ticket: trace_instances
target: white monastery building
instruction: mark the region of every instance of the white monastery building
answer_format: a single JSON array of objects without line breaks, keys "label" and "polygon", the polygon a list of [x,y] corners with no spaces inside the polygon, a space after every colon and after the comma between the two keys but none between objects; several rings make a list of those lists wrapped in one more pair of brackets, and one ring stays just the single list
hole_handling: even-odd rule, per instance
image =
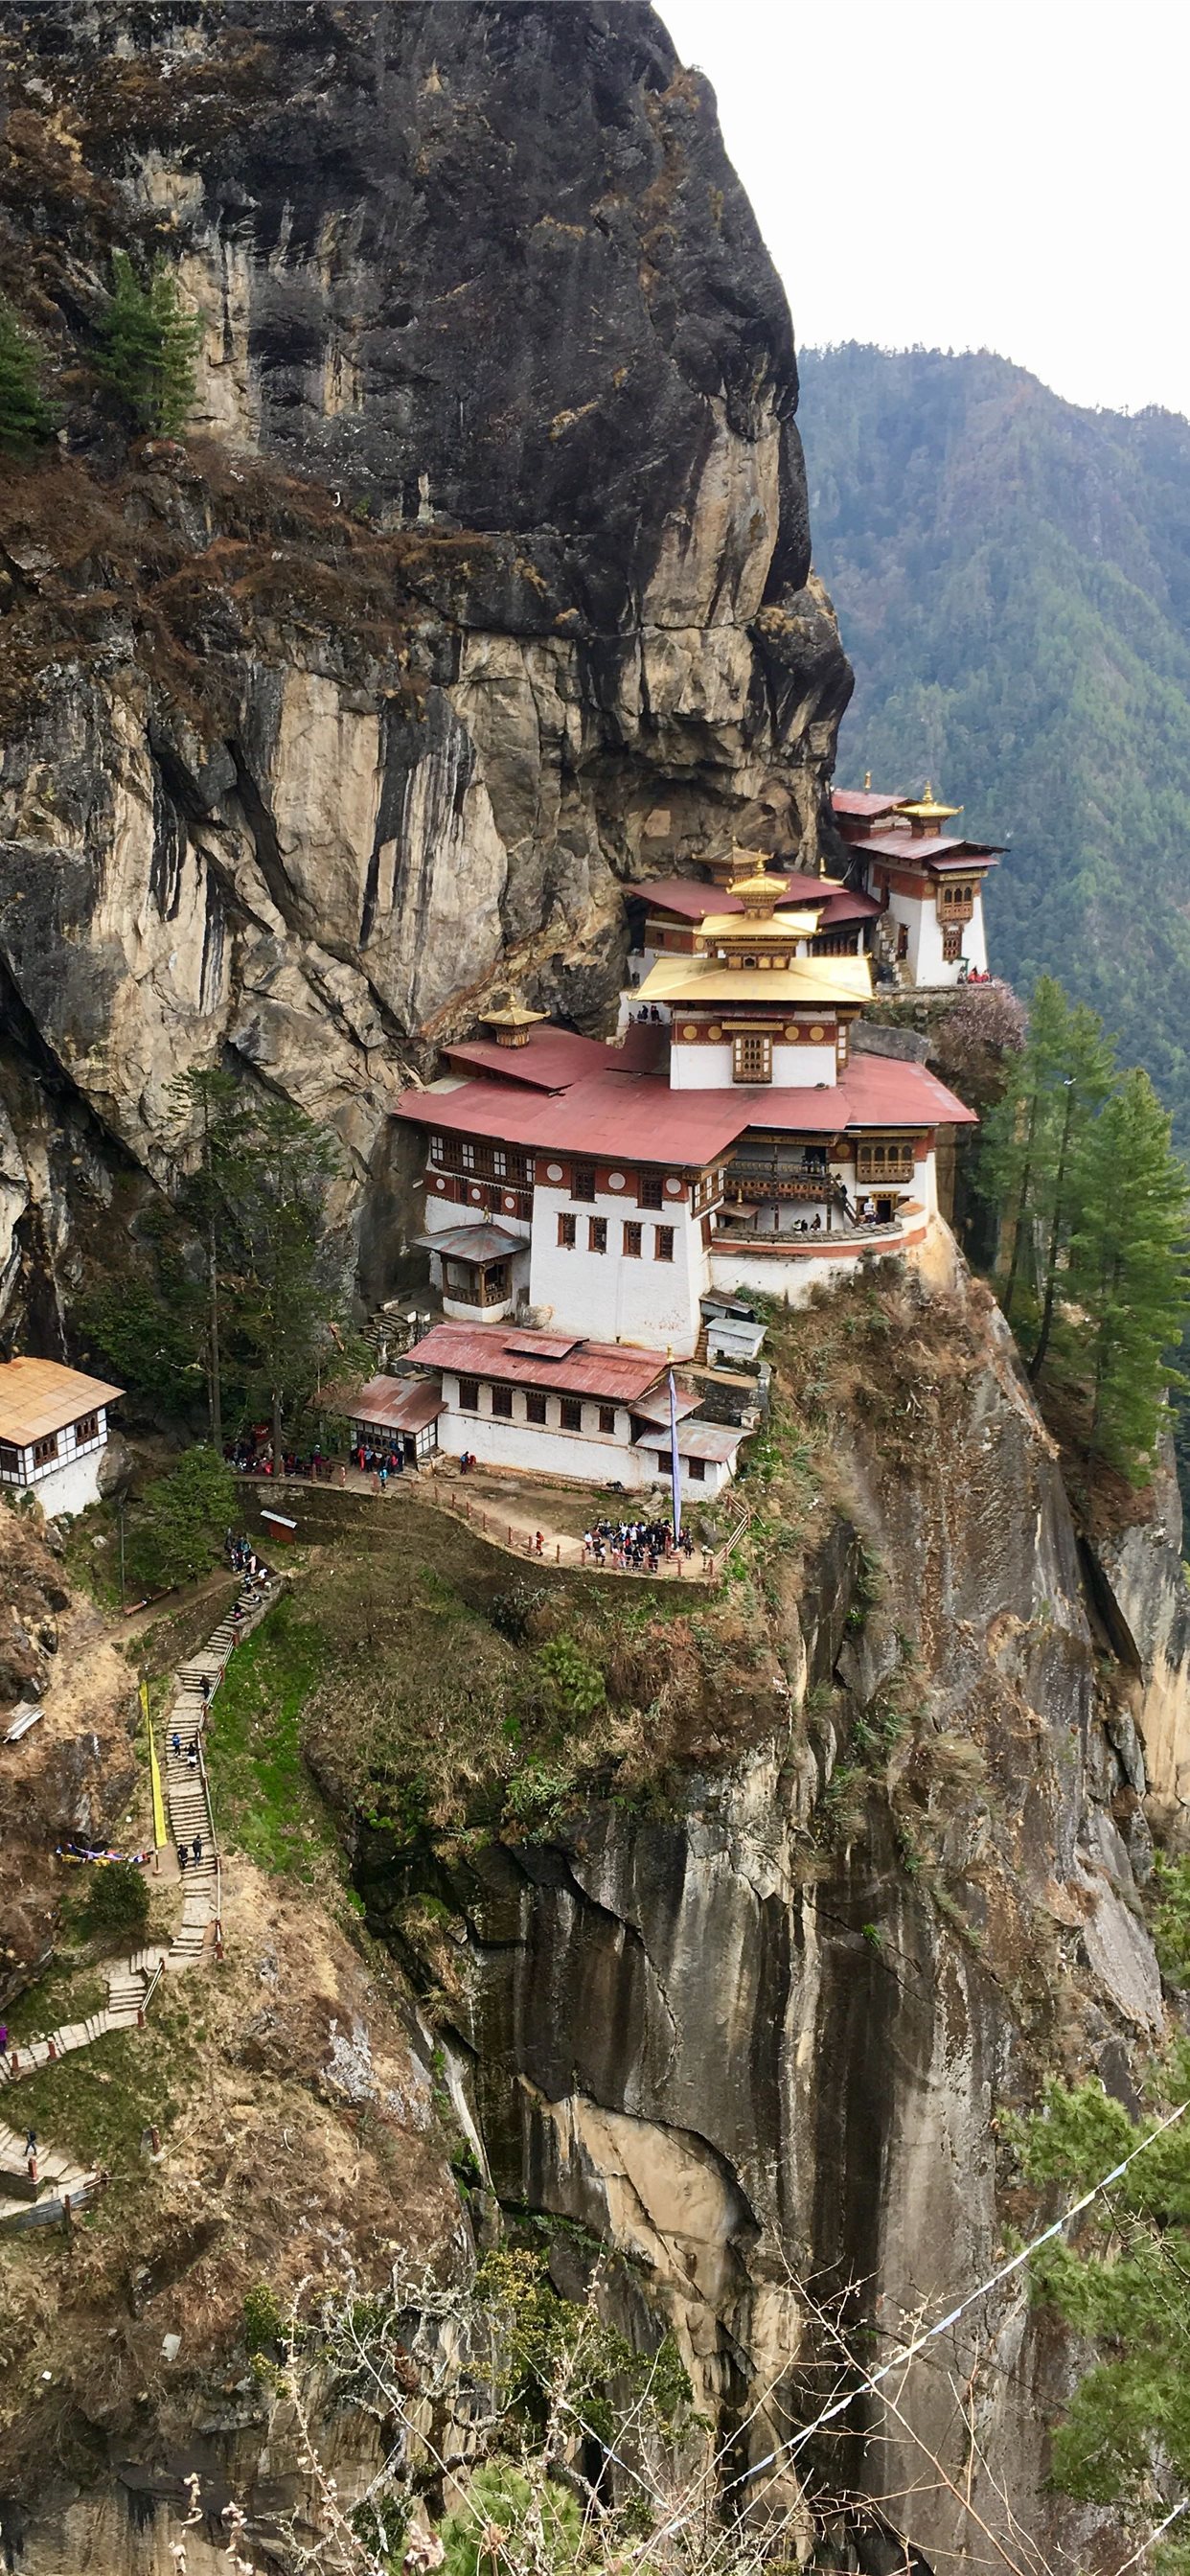
[{"label": "white monastery building", "polygon": [[124,1391],[56,1362],[43,1359],[18,1357],[0,1365],[0,1484],[9,1489],[31,1490],[48,1516],[76,1515],[98,1499],[99,1468],[108,1439],[107,1408]]},{"label": "white monastery building", "polygon": [[[697,1397],[671,1379],[671,1364],[698,1359],[712,1304],[755,1290],[800,1304],[815,1284],[847,1277],[867,1254],[915,1253],[937,1220],[936,1131],[974,1123],[971,1111],[922,1065],[853,1046],[853,1030],[872,994],[871,940],[895,902],[918,905],[908,939],[927,966],[949,917],[952,851],[972,852],[956,881],[976,905],[980,873],[994,853],[940,840],[935,826],[956,810],[866,797],[863,814],[845,814],[867,885],[773,872],[757,854],[736,850],[716,864],[713,883],[661,879],[630,894],[631,973],[612,1044],[568,1032],[518,1004],[486,1016],[487,1036],[444,1045],[445,1071],[425,1088],[405,1091],[395,1113],[425,1136],[425,1247],[444,1316],[407,1356],[422,1379],[420,1441],[491,1465],[640,1487],[669,1474],[672,1400],[683,1483],[714,1492],[733,1473],[745,1426],[698,1419]],[[762,1333],[745,1318],[735,1327],[754,1353]]]}]

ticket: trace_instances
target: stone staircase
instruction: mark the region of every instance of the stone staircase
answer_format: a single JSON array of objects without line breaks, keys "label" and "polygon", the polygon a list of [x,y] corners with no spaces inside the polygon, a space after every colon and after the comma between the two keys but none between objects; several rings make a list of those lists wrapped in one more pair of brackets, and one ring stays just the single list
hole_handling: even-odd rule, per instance
[{"label": "stone staircase", "polygon": [[[208,1709],[237,1640],[252,1632],[281,1590],[275,1578],[268,1586],[240,1593],[241,1617],[222,1620],[203,1649],[182,1668],[163,1727],[165,1760],[163,1775],[172,1843],[187,1848],[180,1920],[170,1941],[143,1945],[109,1971],[105,2006],[89,2018],[12,2047],[0,2063],[0,2090],[111,2031],[140,2026],[162,1974],[171,1976],[203,1962],[213,1926],[216,1956],[222,1956],[221,1870],[202,1742]],[[37,2150],[38,2197],[33,2198],[27,2180],[26,2131],[12,2128],[0,2117],[0,2229],[21,2229],[69,2218],[102,2188],[106,2177],[52,2151]],[[202,1854],[196,1861],[191,1848],[197,1835]],[[188,1758],[191,1744],[198,1745],[194,1763]]]}]

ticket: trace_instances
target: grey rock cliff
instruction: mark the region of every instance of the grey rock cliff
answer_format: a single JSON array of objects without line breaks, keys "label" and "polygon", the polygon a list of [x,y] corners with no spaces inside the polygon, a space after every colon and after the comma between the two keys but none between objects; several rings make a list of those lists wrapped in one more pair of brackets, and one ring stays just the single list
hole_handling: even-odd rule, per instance
[{"label": "grey rock cliff", "polygon": [[[8,114],[0,139],[0,281],[63,360],[68,454],[16,472],[0,500],[8,739],[0,783],[0,961],[8,981],[12,1082],[40,1049],[109,1167],[168,1180],[168,1081],[188,1062],[237,1061],[337,1129],[351,1167],[340,1210],[366,1248],[365,1295],[386,1286],[403,1229],[386,1192],[388,1101],[436,1036],[509,987],[592,1028],[604,1023],[623,955],[621,882],[694,858],[735,831],[815,861],[822,790],[850,683],[831,611],[811,571],[789,311],[718,135],[711,98],[645,5],[255,6],[239,24],[216,6],[116,10],[102,27],[82,0],[52,0],[0,31]],[[206,324],[188,452],[158,441],[127,456],[88,377],[114,242],[169,256]],[[19,1318],[76,1275],[96,1208],[90,1172],[49,1167],[17,1117],[0,1187],[0,1273]]]},{"label": "grey rock cliff", "polygon": [[[873,2352],[971,2290],[999,2259],[996,2113],[1031,2099],[1042,2068],[1095,2069],[1116,2089],[1133,2045],[1163,2030],[1162,1985],[1135,1891],[1149,1848],[1136,1823],[1114,1686],[1098,1670],[1074,1529],[1057,1465],[1001,1318],[984,1291],[960,1284],[953,1297],[895,1296],[887,1318],[902,1354],[878,1422],[869,1378],[840,1406],[836,1436],[853,1519],[833,1518],[760,1627],[750,1748],[728,1768],[670,1782],[665,1814],[592,1800],[546,1841],[450,1856],[430,1883],[453,1899],[468,1946],[456,2013],[457,2049],[499,2201],[587,2226],[627,2256],[677,2335],[699,2399],[740,2475],[759,2467],[831,2384],[837,2354],[826,2321],[871,2334]],[[825,2485],[914,2498],[902,2526],[934,2566],[969,2539],[962,2494],[999,2529],[1004,2496],[1042,2547],[1082,2533],[1075,2511],[1047,2495],[1044,2425],[1061,2404],[1070,2350],[1039,2326],[1017,2281],[953,2330],[937,2363],[908,2374],[896,2419],[858,2408],[811,2462]],[[379,1929],[408,1885],[408,1863],[365,1834],[359,1878]],[[873,1755],[894,1681],[905,1724],[886,1760]],[[925,2473],[933,2453],[955,2485]],[[861,1569],[880,1566],[876,1600]]]}]

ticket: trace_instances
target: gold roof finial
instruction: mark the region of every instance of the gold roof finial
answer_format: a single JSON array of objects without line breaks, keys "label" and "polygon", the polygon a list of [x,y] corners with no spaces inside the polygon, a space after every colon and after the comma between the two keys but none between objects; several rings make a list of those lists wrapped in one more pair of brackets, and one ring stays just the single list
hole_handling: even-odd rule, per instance
[{"label": "gold roof finial", "polygon": [[872,773],[869,768],[865,773],[864,786],[865,792],[870,792],[872,784]]},{"label": "gold roof finial", "polygon": [[913,830],[919,832],[938,828],[942,822],[950,820],[962,812],[963,808],[948,805],[935,798],[931,780],[927,780],[923,797],[899,801],[896,810],[909,820]]}]

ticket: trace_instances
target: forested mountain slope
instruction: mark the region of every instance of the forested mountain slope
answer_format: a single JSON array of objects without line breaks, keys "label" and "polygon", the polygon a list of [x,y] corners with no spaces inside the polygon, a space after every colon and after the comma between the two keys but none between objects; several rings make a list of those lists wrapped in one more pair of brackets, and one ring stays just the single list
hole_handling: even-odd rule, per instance
[{"label": "forested mountain slope", "polygon": [[990,354],[890,353],[854,344],[801,354],[803,424],[818,569],[832,593],[858,681],[840,750],[839,782],[914,787],[928,775],[945,796],[964,800],[968,825],[1012,846],[988,891],[994,961],[1023,988],[1049,970],[1103,1011],[1129,1058],[1145,1065],[1190,1143],[1190,423],[1158,410],[1132,417],[1077,409],[1022,370]]}]

